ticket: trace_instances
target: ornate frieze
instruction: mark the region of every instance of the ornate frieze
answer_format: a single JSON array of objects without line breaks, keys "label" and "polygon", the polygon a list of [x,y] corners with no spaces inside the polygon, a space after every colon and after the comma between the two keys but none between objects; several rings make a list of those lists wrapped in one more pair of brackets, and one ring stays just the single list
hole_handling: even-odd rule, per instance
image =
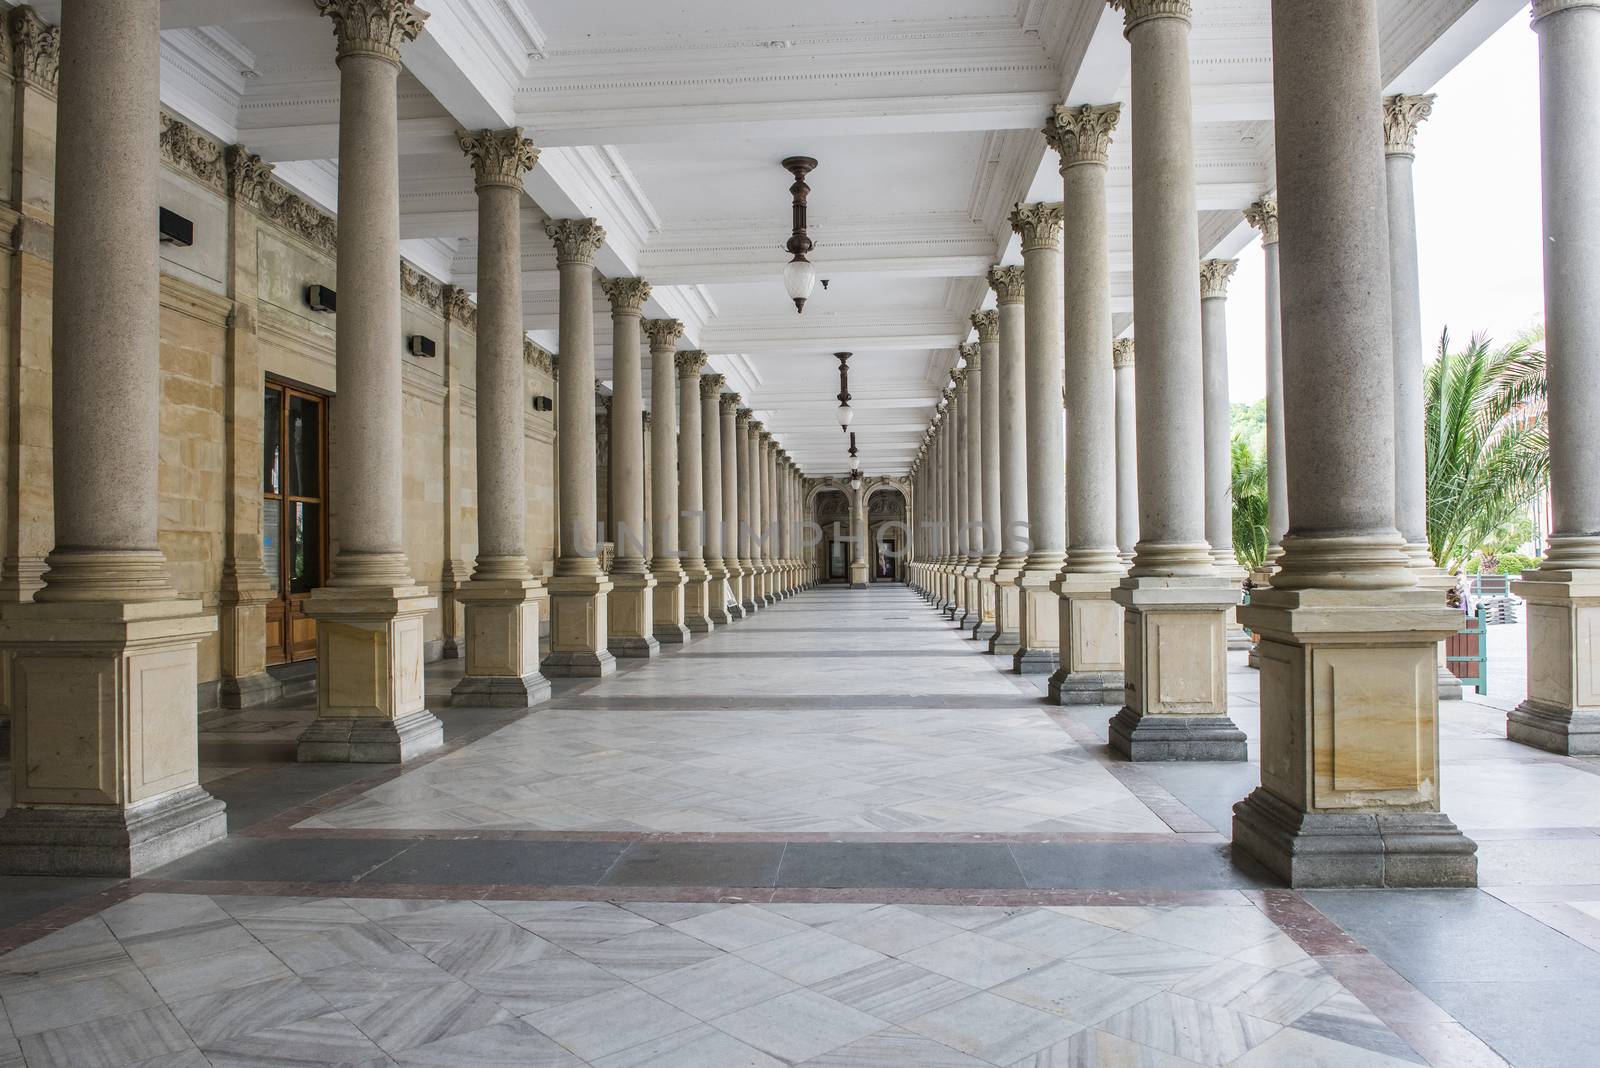
[{"label": "ornate frieze", "polygon": [[257,155],[251,153],[241,145],[231,145],[225,151],[225,163],[227,174],[227,189],[229,197],[249,203],[258,203],[263,197],[265,186],[272,181],[273,165],[264,161]]},{"label": "ornate frieze", "polygon": [[532,140],[524,137],[521,128],[514,127],[501,130],[457,130],[457,139],[472,165],[476,188],[499,186],[520,189],[523,176],[537,164],[539,153]]},{"label": "ornate frieze", "polygon": [[442,294],[445,316],[447,320],[461,324],[475,331],[477,326],[478,309],[465,290],[455,285],[445,285]]},{"label": "ornate frieze", "polygon": [[969,318],[978,335],[980,343],[998,339],[999,321],[998,312],[992,309],[973,313]]},{"label": "ornate frieze", "polygon": [[545,232],[552,240],[556,248],[558,265],[573,264],[591,265],[596,254],[603,245],[607,233],[594,217],[574,219],[548,219],[545,224]]},{"label": "ornate frieze", "polygon": [[718,400],[721,396],[721,392],[727,379],[721,374],[712,373],[703,376],[700,381],[700,395],[703,400]]},{"label": "ornate frieze", "polygon": [[45,22],[31,6],[23,5],[12,10],[6,20],[6,46],[11,66],[17,78],[36,88],[53,95],[57,89],[59,72],[60,32],[59,27]]},{"label": "ornate frieze", "polygon": [[1263,246],[1277,243],[1279,239],[1279,225],[1278,204],[1276,196],[1268,194],[1264,196],[1244,211],[1244,217],[1251,226],[1261,233],[1261,239]]},{"label": "ornate frieze", "polygon": [[966,361],[965,372],[981,372],[981,346],[977,343],[964,343],[959,346],[960,356]]},{"label": "ornate frieze", "polygon": [[319,12],[333,20],[339,57],[366,55],[381,58],[397,64],[400,60],[400,45],[418,38],[429,15],[409,0],[314,0]]},{"label": "ornate frieze", "polygon": [[1238,260],[1207,259],[1200,264],[1201,299],[1218,299],[1226,297],[1228,284],[1238,266]]},{"label": "ornate frieze", "polygon": [[221,193],[227,193],[229,186],[229,166],[224,148],[221,144],[175,117],[163,111],[160,115],[160,128],[159,139],[162,158],[166,164]]},{"label": "ornate frieze", "polygon": [[652,351],[672,349],[685,330],[683,324],[675,319],[646,319],[641,322],[642,329],[649,339]]},{"label": "ornate frieze", "polygon": [[987,277],[988,284],[995,293],[999,303],[1023,303],[1025,296],[1025,272],[1021,266],[1009,266],[1003,267],[998,265],[990,268]]},{"label": "ornate frieze", "polygon": [[443,284],[419,270],[403,258],[400,264],[400,271],[402,295],[442,315],[444,311]]},{"label": "ornate frieze", "polygon": [[1108,162],[1113,133],[1120,119],[1121,104],[1099,105],[1074,106],[1058,105],[1043,131],[1047,144],[1060,155],[1059,169],[1064,174],[1070,167],[1087,164],[1104,165]]},{"label": "ornate frieze", "polygon": [[1135,345],[1133,338],[1118,338],[1113,343],[1113,368],[1131,368],[1134,364]]},{"label": "ornate frieze", "polygon": [[602,278],[601,285],[612,306],[613,311],[638,313],[651,294],[652,290],[649,282],[639,278]]},{"label": "ornate frieze", "polygon": [[1414,155],[1416,150],[1415,140],[1417,131],[1421,125],[1431,114],[1435,95],[1392,95],[1383,99],[1383,118],[1386,155]]},{"label": "ornate frieze", "polygon": [[1009,217],[1012,228],[1021,238],[1023,252],[1045,249],[1060,250],[1063,222],[1063,211],[1061,202],[1040,202],[1031,204],[1016,204]]},{"label": "ornate frieze", "polygon": [[1193,10],[1191,0],[1107,0],[1111,8],[1124,14],[1124,32],[1126,37],[1138,25],[1155,19],[1174,18],[1192,23]]},{"label": "ornate frieze", "polygon": [[705,365],[707,358],[707,354],[700,350],[684,350],[675,353],[675,364],[679,377],[687,379],[697,378]]},{"label": "ornate frieze", "polygon": [[331,254],[336,254],[337,225],[333,217],[302,198],[271,176],[272,166],[238,145],[229,147],[225,154],[230,192],[238,200],[248,205],[262,217]]},{"label": "ornate frieze", "polygon": [[554,360],[550,353],[530,340],[524,339],[523,348],[525,364],[546,374],[554,376]]}]

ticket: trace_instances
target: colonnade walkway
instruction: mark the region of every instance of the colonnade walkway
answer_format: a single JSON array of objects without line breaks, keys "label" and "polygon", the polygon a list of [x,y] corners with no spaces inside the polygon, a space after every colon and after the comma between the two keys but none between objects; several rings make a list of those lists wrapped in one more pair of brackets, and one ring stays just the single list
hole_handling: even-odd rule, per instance
[{"label": "colonnade walkway", "polygon": [[[1579,1064],[1600,1040],[1600,764],[1507,743],[1499,711],[1461,701],[1442,705],[1444,808],[1481,847],[1479,891],[1291,891],[1229,859],[1230,806],[1256,784],[1255,764],[1135,765],[1113,758],[1105,742],[1110,707],[1051,707],[1034,681],[1008,673],[905,586],[819,587],[597,681],[557,680],[551,702],[520,710],[456,708],[447,701],[461,662],[430,665],[427,688],[448,744],[404,768],[294,762],[295,741],[312,714],[308,697],[208,722],[200,746],[206,786],[228,804],[228,839],[135,880],[0,878],[0,1065],[463,1064],[572,1065],[1127,1065],[1547,1066]],[[1230,716],[1254,741],[1256,675],[1233,653]]]}]

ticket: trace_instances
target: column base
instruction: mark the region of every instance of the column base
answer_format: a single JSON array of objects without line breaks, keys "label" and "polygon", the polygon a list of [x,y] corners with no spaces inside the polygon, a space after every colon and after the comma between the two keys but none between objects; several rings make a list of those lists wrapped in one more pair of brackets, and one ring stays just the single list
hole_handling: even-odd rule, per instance
[{"label": "column base", "polygon": [[1060,668],[1060,643],[1059,597],[1050,587],[1056,576],[1056,571],[1023,570],[1017,579],[1018,637],[1019,647],[1013,655],[1013,671],[1022,675],[1051,675]]},{"label": "column base", "polygon": [[616,658],[609,650],[585,651],[547,653],[541,664],[541,673],[548,678],[595,678],[607,676],[616,671]]},{"label": "column base", "polygon": [[710,614],[711,584],[709,574],[702,565],[692,564],[686,575],[684,587],[684,623],[691,634],[706,634],[711,632],[714,626]]},{"label": "column base", "polygon": [[720,567],[711,571],[708,615],[713,626],[727,626],[737,617],[730,609],[728,591],[728,572]]},{"label": "column base", "polygon": [[1465,696],[1465,692],[1460,680],[1442,664],[1437,671],[1436,680],[1438,691],[1439,700],[1462,700]]},{"label": "column base", "polygon": [[1130,761],[1175,762],[1211,761],[1243,762],[1248,758],[1246,737],[1227,716],[1161,715],[1140,715],[1125,706],[1108,722],[1109,747]]},{"label": "column base", "polygon": [[1600,713],[1590,710],[1559,709],[1542,705],[1529,699],[1507,714],[1506,734],[1509,740],[1551,752],[1571,756],[1600,756]]},{"label": "column base", "polygon": [[653,619],[650,633],[661,644],[683,644],[690,640],[690,632],[686,623],[686,576],[680,571],[657,571],[655,575],[656,585],[653,600]]},{"label": "column base", "polygon": [[661,645],[653,635],[629,635],[609,638],[607,650],[617,659],[648,659],[661,655]]},{"label": "column base", "polygon": [[[1527,659],[1528,699],[1507,717],[1507,737],[1549,751],[1574,755],[1593,755],[1600,751],[1600,570],[1529,570],[1512,586],[1513,592],[1525,600],[1527,613]],[[1562,546],[1553,539],[1552,552]]]},{"label": "column base", "polygon": [[224,677],[219,680],[218,703],[220,708],[234,710],[256,708],[277,700],[282,694],[282,684],[268,672],[263,672],[242,677]]},{"label": "column base", "polygon": [[227,837],[225,805],[197,784],[129,806],[13,807],[0,816],[0,874],[93,877],[135,877]]},{"label": "column base", "polygon": [[1111,600],[1111,590],[1122,580],[1119,572],[1062,572],[1049,587],[1057,597],[1059,669],[1049,678],[1049,701],[1059,705],[1099,704],[1118,705],[1124,701],[1125,679],[1123,669],[1123,610]]},{"label": "column base", "polygon": [[981,620],[970,628],[970,640],[988,644],[998,633],[993,620]]},{"label": "column base", "polygon": [[1020,610],[1020,592],[1015,582],[1021,571],[1013,567],[998,567],[995,574],[995,594],[994,617],[995,633],[989,640],[987,653],[998,656],[1013,656],[1020,647],[1017,623]]},{"label": "column base", "polygon": [[1225,643],[1228,651],[1250,651],[1254,644],[1250,636],[1241,625],[1230,619],[1227,623],[1225,629]]},{"label": "column base", "polygon": [[426,708],[398,718],[318,718],[300,736],[297,747],[297,760],[303,762],[406,763],[443,746],[442,723]]},{"label": "column base", "polygon": [[652,635],[655,581],[648,572],[613,572],[610,577],[613,587],[608,596],[607,613],[608,625],[607,648],[617,658],[647,658],[659,655],[661,646]]},{"label": "column base", "polygon": [[1306,813],[1287,803],[1262,786],[1234,806],[1233,849],[1262,865],[1294,888],[1371,887],[1412,888],[1429,887],[1468,888],[1477,886],[1476,846],[1441,812]]},{"label": "column base", "polygon": [[467,707],[529,707],[550,699],[551,685],[541,672],[535,671],[522,676],[466,676],[452,690],[452,704]]},{"label": "column base", "polygon": [[551,606],[550,647],[539,667],[546,678],[599,677],[611,674],[616,670],[616,660],[607,648],[609,621],[609,596],[614,586],[604,574],[554,575],[547,583]]},{"label": "column base", "polygon": [[537,579],[473,579],[457,589],[456,598],[463,606],[467,639],[466,674],[452,690],[452,703],[471,706],[524,707],[549,699],[550,685],[539,672],[539,604],[548,596]]}]

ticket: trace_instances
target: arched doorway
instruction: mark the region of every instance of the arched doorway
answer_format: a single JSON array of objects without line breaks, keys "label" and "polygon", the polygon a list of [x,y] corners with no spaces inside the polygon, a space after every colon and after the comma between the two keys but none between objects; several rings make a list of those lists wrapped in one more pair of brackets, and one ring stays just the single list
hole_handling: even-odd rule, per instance
[{"label": "arched doorway", "polygon": [[818,548],[820,555],[822,580],[829,583],[840,582],[848,583],[852,546],[850,542],[851,512],[849,497],[844,491],[833,488],[825,488],[818,491],[813,499],[812,518],[822,533]]},{"label": "arched doorway", "polygon": [[905,582],[909,534],[907,501],[904,492],[895,485],[880,485],[869,490],[866,502],[867,524],[870,540],[870,550],[868,558],[869,582]]}]

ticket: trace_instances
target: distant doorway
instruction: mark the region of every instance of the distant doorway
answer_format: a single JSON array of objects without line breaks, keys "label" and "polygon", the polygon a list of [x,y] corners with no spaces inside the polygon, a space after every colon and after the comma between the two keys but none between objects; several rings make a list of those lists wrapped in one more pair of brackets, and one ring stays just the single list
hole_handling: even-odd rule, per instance
[{"label": "distant doorway", "polygon": [[281,382],[268,381],[264,393],[262,527],[263,565],[277,596],[267,607],[266,653],[269,665],[316,659],[316,622],[303,611],[305,595],[326,582],[327,512],[326,398]]}]

